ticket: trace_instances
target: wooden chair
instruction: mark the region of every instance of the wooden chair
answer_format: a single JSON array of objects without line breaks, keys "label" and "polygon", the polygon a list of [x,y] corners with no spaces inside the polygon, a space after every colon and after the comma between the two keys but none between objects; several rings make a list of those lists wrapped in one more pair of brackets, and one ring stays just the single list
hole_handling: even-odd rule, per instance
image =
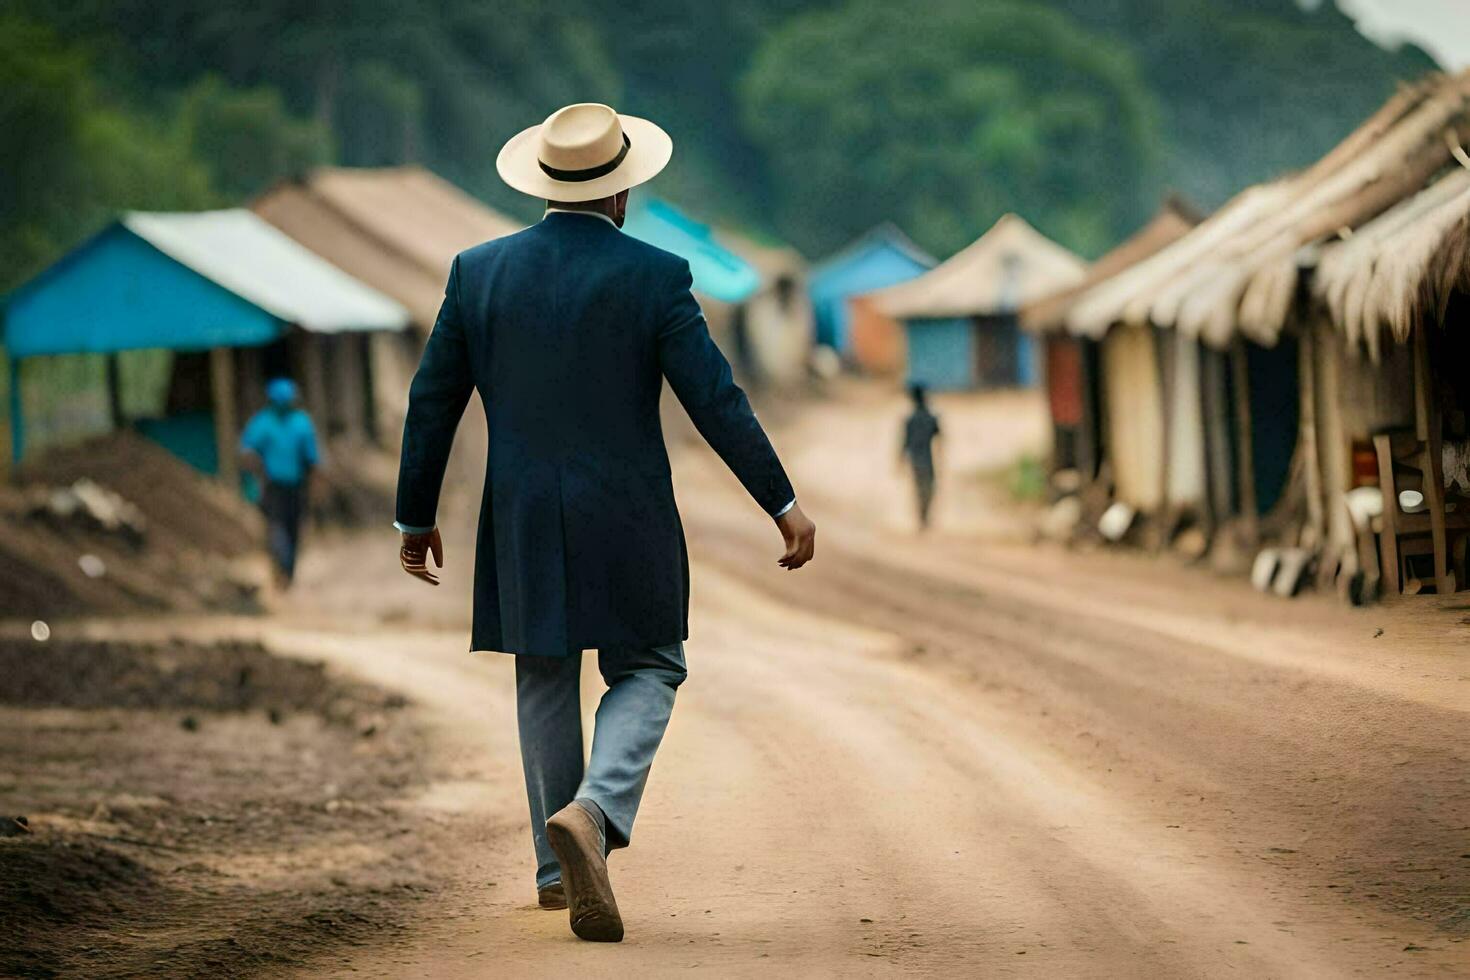
[{"label": "wooden chair", "polygon": [[[1421,440],[1414,431],[1401,430],[1375,435],[1373,441],[1378,462],[1379,480],[1384,502],[1379,551],[1385,589],[1401,593],[1405,579],[1405,559],[1414,556],[1431,556],[1433,563],[1433,578],[1437,593],[1449,593],[1466,583],[1466,543],[1470,536],[1470,502],[1461,501],[1457,510],[1448,513],[1442,473],[1439,438]],[[1405,490],[1417,490],[1424,495],[1424,511],[1406,514],[1399,505],[1399,493]]]},{"label": "wooden chair", "polygon": [[[1442,466],[1443,418],[1436,397],[1436,380],[1431,364],[1426,324],[1416,324],[1412,335],[1414,423],[1413,429],[1380,433],[1373,438],[1384,500],[1380,541],[1381,564],[1386,587],[1393,592],[1402,592],[1404,558],[1413,553],[1431,555],[1436,592],[1446,594],[1466,583],[1466,538],[1470,533],[1470,500],[1460,499],[1457,511],[1448,513]],[[1406,515],[1398,504],[1400,490],[1417,489],[1423,494],[1424,511]],[[1427,551],[1421,543],[1428,538]]]}]

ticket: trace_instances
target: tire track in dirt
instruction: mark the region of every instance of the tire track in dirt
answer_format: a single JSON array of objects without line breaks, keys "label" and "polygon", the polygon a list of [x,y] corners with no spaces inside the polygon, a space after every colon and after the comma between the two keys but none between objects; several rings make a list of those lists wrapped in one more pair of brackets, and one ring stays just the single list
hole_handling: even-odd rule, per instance
[{"label": "tire track in dirt", "polygon": [[[1143,801],[1178,829],[1205,828],[1236,842],[1242,859],[1259,864],[1263,877],[1317,905],[1369,906],[1429,922],[1448,943],[1470,937],[1470,859],[1465,858],[1470,820],[1470,756],[1463,739],[1465,715],[1390,697],[1290,668],[1269,669],[1256,660],[1221,656],[1218,649],[1069,611],[1062,596],[1053,607],[893,566],[874,555],[835,544],[829,535],[807,578],[789,592],[815,612],[903,637],[909,658],[963,679],[1043,743],[1060,750],[1121,792]],[[769,546],[714,522],[692,526],[698,559],[771,594],[787,591],[760,570]]]}]

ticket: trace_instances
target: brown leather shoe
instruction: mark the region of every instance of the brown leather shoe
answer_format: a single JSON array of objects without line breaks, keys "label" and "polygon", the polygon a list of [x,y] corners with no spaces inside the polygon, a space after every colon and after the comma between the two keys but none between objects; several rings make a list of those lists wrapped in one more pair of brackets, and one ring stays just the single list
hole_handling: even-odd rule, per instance
[{"label": "brown leather shoe", "polygon": [[548,910],[562,910],[568,907],[564,888],[562,883],[558,881],[538,890],[538,903],[540,908]]},{"label": "brown leather shoe", "polygon": [[620,942],[624,935],[623,925],[609,879],[598,826],[592,816],[578,804],[572,802],[547,820],[547,838],[559,861],[570,911],[570,926],[575,935],[584,940],[598,942]]}]

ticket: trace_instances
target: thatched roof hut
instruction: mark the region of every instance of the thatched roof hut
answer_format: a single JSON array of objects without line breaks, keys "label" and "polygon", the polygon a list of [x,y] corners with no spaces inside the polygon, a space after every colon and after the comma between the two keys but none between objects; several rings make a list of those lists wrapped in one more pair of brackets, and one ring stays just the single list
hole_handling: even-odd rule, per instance
[{"label": "thatched roof hut", "polygon": [[278,183],[250,204],[252,210],[284,233],[351,274],[390,295],[408,308],[419,331],[425,336],[434,324],[453,257],[468,247],[518,231],[522,225],[496,211],[431,172],[415,165],[390,168],[362,169],[327,167],[315,169],[297,179]]},{"label": "thatched roof hut", "polygon": [[743,305],[743,318],[739,323],[750,368],[758,381],[790,385],[804,377],[815,334],[813,310],[807,287],[809,264],[799,252],[784,243],[760,240],[729,228],[717,228],[714,235],[716,241],[755,269],[759,277],[759,285]]},{"label": "thatched roof hut", "polygon": [[1082,297],[1067,316],[1070,330],[1097,337],[1117,322],[1173,327],[1222,349],[1238,331],[1263,344],[1272,344],[1287,321],[1309,247],[1365,224],[1429,182],[1452,161],[1461,144],[1470,139],[1470,73],[1434,75],[1403,89],[1321,160],[1299,174],[1247,189],[1190,233],[1156,255]]},{"label": "thatched roof hut", "polygon": [[[377,430],[391,446],[406,412],[408,388],[425,340],[436,320],[452,260],[458,253],[477,244],[518,231],[521,226],[422,166],[383,168],[316,168],[297,178],[276,184],[251,203],[251,210],[291,238],[348,273],[397,300],[409,311],[415,330],[411,336],[372,339],[367,355],[372,381],[369,387]],[[482,413],[472,408],[466,415],[472,425],[482,425]],[[333,363],[350,359],[334,356]]]},{"label": "thatched roof hut", "polygon": [[1442,316],[1450,295],[1457,290],[1470,290],[1470,168],[1470,158],[1460,167],[1355,231],[1349,238],[1323,246],[1313,278],[1313,292],[1323,303],[1351,346],[1366,348],[1375,363],[1381,358],[1381,340],[1386,333],[1401,344],[1408,342],[1414,325],[1430,313]]},{"label": "thatched roof hut", "polygon": [[1080,297],[1099,284],[1138,264],[1174,242],[1195,227],[1201,220],[1199,212],[1177,195],[1170,195],[1161,204],[1154,216],[1143,226],[1092,264],[1081,281],[1070,287],[1043,297],[1028,304],[1020,312],[1022,325],[1029,330],[1042,333],[1060,330],[1065,327],[1067,314]]},{"label": "thatched roof hut", "polygon": [[1151,322],[1153,306],[1163,292],[1188,271],[1280,203],[1283,189],[1276,183],[1247,188],[1191,231],[1149,257],[1088,289],[1072,304],[1065,321],[1068,331],[1079,336],[1100,339],[1116,323],[1143,325]]},{"label": "thatched roof hut", "polygon": [[975,242],[931,270],[915,278],[869,294],[874,307],[884,315],[904,320],[1007,315],[1034,301],[1079,283],[1088,269],[1083,259],[1046,237],[1017,215],[1005,214]]}]

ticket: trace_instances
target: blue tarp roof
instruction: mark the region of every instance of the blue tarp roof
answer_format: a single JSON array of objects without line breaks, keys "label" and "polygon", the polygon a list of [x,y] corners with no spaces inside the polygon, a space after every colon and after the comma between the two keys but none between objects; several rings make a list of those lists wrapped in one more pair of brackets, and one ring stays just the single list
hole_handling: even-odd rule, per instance
[{"label": "blue tarp roof", "polygon": [[818,342],[843,350],[848,346],[848,298],[914,278],[935,265],[937,261],[913,244],[896,226],[886,223],[874,228],[846,247],[813,267],[808,282],[816,320]]},{"label": "blue tarp roof", "polygon": [[914,243],[893,222],[884,222],[870,229],[835,253],[821,260],[813,266],[809,278],[813,282],[818,282],[826,278],[843,274],[849,267],[863,263],[873,252],[890,252],[908,261],[913,267],[923,270],[934,267],[938,261]]},{"label": "blue tarp roof", "polygon": [[291,323],[316,332],[404,328],[408,314],[398,303],[362,284],[299,245],[250,212],[240,209],[186,214],[129,213],[5,299],[3,341],[11,357],[149,349],[200,350],[222,346],[252,346],[271,342]]},{"label": "blue tarp roof", "polygon": [[623,230],[629,235],[685,258],[690,263],[694,290],[720,301],[738,303],[750,297],[759,287],[761,277],[753,266],[717,243],[709,226],[699,223],[668,203],[657,199],[648,199],[628,212]]}]

